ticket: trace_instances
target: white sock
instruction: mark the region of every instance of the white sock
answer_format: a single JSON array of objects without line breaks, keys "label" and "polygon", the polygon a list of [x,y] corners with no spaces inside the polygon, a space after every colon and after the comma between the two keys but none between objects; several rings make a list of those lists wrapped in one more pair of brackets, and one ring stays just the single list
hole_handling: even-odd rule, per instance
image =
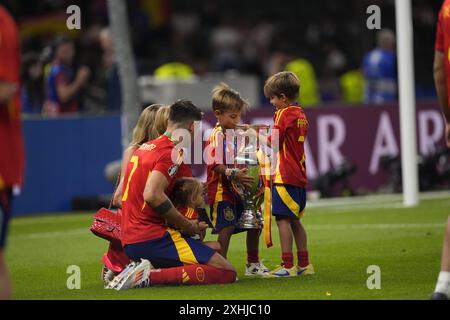
[{"label": "white sock", "polygon": [[450,272],[441,271],[439,274],[438,281],[436,285],[435,292],[443,293],[444,294],[448,296],[446,297],[450,297]]}]

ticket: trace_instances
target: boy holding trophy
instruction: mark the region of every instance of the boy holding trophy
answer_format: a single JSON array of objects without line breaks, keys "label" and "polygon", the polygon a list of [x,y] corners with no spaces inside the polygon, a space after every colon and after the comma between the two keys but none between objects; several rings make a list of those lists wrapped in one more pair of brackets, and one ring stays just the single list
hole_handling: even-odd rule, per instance
[{"label": "boy holding trophy", "polygon": [[[212,108],[218,122],[216,126],[212,131],[208,140],[209,156],[207,167],[208,201],[211,209],[210,213],[212,223],[214,227],[213,232],[218,234],[218,242],[220,243],[222,256],[226,257],[231,236],[235,233],[244,230],[235,227],[244,209],[242,201],[233,191],[232,182],[236,182],[248,188],[252,186],[254,179],[248,175],[246,168],[242,169],[235,168],[233,156],[236,150],[234,138],[228,138],[227,131],[232,132],[240,122],[242,113],[247,107],[247,103],[241,98],[240,94],[222,82],[212,90]],[[247,249],[247,262],[245,275],[252,276],[262,276],[269,275],[269,270],[259,260],[259,243],[260,229],[248,229],[246,243]]]},{"label": "boy holding trophy", "polygon": [[[282,253],[282,263],[271,272],[271,276],[280,277],[314,274],[313,266],[309,263],[306,232],[300,220],[306,205],[306,186],[307,182],[305,162],[304,143],[308,130],[308,121],[302,108],[295,102],[298,97],[300,82],[297,76],[291,72],[280,72],[267,79],[264,88],[264,95],[269,98],[271,103],[276,109],[274,117],[274,125],[269,143],[274,136],[274,130],[278,130],[279,144],[279,150],[276,155],[276,167],[273,175],[272,196],[272,215],[276,217]],[[293,240],[295,240],[297,249],[298,265],[293,264]]]}]

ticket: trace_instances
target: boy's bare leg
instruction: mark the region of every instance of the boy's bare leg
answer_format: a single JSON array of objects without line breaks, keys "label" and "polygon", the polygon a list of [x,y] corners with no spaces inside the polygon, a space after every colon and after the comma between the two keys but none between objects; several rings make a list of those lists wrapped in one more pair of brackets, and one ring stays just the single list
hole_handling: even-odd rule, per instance
[{"label": "boy's bare leg", "polygon": [[292,252],[292,240],[293,242],[292,234],[292,230],[291,225],[289,221],[289,218],[278,218],[277,216],[277,220],[278,232],[280,236],[280,240],[281,252]]},{"label": "boy's bare leg", "polygon": [[290,223],[289,218],[281,218],[277,217],[276,222],[277,220],[277,224],[279,231],[280,244],[282,252],[292,252],[293,237],[292,230]]},{"label": "boy's bare leg", "polygon": [[233,226],[229,226],[222,228],[219,232],[218,238],[217,240],[220,244],[220,254],[225,258],[226,258],[231,237],[234,232],[235,227]]},{"label": "boy's bare leg", "polygon": [[0,300],[5,300],[10,299],[11,295],[11,283],[8,271],[6,267],[6,264],[3,250],[0,250]]},{"label": "boy's bare leg", "polygon": [[284,268],[293,268],[293,253],[292,255],[293,237],[292,230],[289,218],[285,217],[277,217],[276,219],[279,232],[280,243],[282,254],[282,260]]},{"label": "boy's bare leg", "polygon": [[307,236],[306,231],[303,226],[299,219],[291,219],[291,226],[296,245],[298,251],[307,251]]},{"label": "boy's bare leg", "polygon": [[447,224],[444,239],[442,254],[441,263],[441,271],[450,272],[450,215],[447,222]]},{"label": "boy's bare leg", "polygon": [[[247,249],[247,253],[254,254],[258,255],[259,249],[259,238],[261,233],[261,229],[251,229],[247,231],[246,241]],[[259,262],[257,261],[247,261],[250,262]]]},{"label": "boy's bare leg", "polygon": [[250,276],[262,276],[269,275],[269,269],[260,261],[259,252],[259,241],[261,230],[259,229],[251,229],[247,231],[246,241],[247,247],[247,262],[245,275]]},{"label": "boy's bare leg", "polygon": [[307,242],[307,236],[306,231],[303,225],[299,219],[291,219],[291,224],[297,249],[297,254],[298,266],[302,268],[309,268],[309,270],[305,271],[304,270],[304,274],[313,274],[314,272],[312,265],[310,266],[309,256]]}]

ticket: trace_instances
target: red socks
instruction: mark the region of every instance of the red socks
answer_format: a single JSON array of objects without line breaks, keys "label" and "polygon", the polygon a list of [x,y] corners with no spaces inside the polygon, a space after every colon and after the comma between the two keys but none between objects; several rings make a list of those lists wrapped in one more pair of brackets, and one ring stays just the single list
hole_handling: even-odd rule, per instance
[{"label": "red socks", "polygon": [[248,251],[247,254],[247,260],[248,264],[253,263],[258,263],[259,261],[259,252],[257,251]]},{"label": "red socks", "polygon": [[[301,267],[305,267],[309,264],[309,260],[308,251],[298,251],[297,254],[298,261],[298,265]],[[287,268],[291,268],[293,265],[293,254],[290,252],[283,252],[282,255],[282,262],[284,267]]]},{"label": "red socks", "polygon": [[168,284],[179,285],[183,284],[188,285],[213,284],[222,284],[236,282],[236,272],[228,270],[220,269],[207,265],[197,264],[191,265],[178,267],[157,269],[151,270],[150,275],[150,281],[151,285],[158,284]]},{"label": "red socks", "polygon": [[282,262],[284,267],[289,269],[293,267],[293,256],[292,252],[283,252],[282,255]]},{"label": "red socks", "polygon": [[298,261],[298,265],[301,267],[305,267],[309,265],[309,262],[308,251],[298,251],[297,253]]}]

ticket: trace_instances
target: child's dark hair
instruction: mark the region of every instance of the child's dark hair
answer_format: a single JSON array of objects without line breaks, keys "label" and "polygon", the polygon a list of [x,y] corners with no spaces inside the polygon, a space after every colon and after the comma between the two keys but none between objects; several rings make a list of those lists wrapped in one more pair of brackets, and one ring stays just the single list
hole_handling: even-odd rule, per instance
[{"label": "child's dark hair", "polygon": [[184,207],[190,207],[193,201],[192,199],[197,195],[203,193],[203,187],[200,181],[194,178],[188,177],[184,177],[176,179],[174,184],[173,189],[170,195],[170,199],[175,207],[183,206]]},{"label": "child's dark hair", "polygon": [[184,123],[192,121],[200,121],[203,115],[202,111],[197,107],[189,100],[178,100],[170,106],[169,121],[176,123]]},{"label": "child's dark hair", "polygon": [[299,96],[300,84],[299,78],[292,72],[288,71],[284,71],[275,74],[270,77],[266,80],[264,88],[264,92],[265,96],[269,98],[274,96],[279,97],[283,94],[290,100],[293,101],[297,100],[298,96]]},{"label": "child's dark hair", "polygon": [[227,110],[232,110],[245,111],[248,107],[248,103],[241,97],[239,93],[224,83],[220,83],[220,84],[214,87],[212,91],[212,107],[213,111],[218,111],[223,112]]}]

